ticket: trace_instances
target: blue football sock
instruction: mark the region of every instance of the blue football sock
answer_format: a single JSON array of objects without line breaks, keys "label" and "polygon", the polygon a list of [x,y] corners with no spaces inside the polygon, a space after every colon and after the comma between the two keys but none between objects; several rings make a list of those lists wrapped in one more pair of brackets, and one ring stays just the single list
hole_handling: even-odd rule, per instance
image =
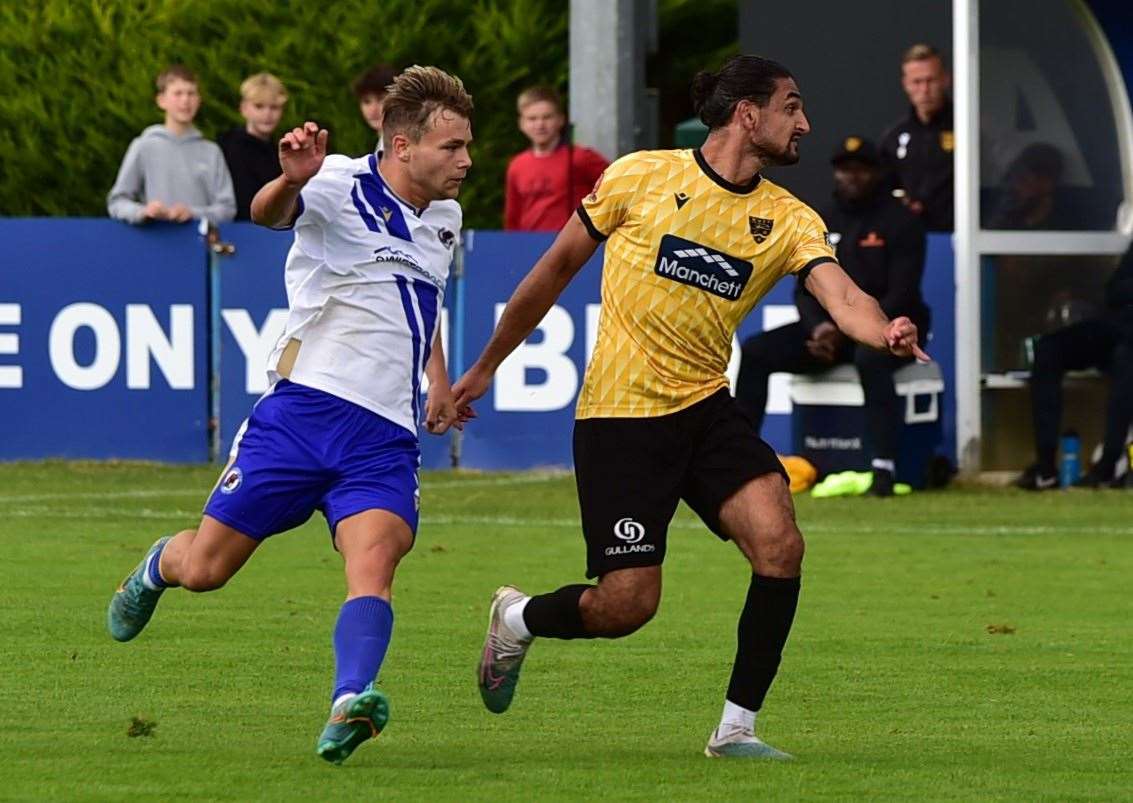
[{"label": "blue football sock", "polygon": [[393,620],[393,611],[388,601],[375,596],[353,598],[343,604],[336,625],[333,638],[336,660],[335,684],[332,701],[347,693],[359,693],[376,678],[391,639]]},{"label": "blue football sock", "polygon": [[162,589],[172,587],[176,587],[176,584],[169,583],[163,577],[160,572],[160,560],[166,546],[170,542],[165,540],[149,559],[146,566],[145,575],[143,579],[145,585],[154,590]]}]

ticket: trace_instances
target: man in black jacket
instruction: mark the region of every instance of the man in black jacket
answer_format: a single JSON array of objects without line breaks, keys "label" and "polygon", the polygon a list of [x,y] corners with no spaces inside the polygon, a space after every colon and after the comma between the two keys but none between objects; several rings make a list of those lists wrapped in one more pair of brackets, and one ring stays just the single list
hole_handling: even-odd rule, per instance
[{"label": "man in black jacket", "polygon": [[1035,345],[1031,381],[1032,412],[1035,438],[1036,460],[1016,481],[1016,486],[1029,490],[1046,490],[1060,487],[1055,462],[1062,405],[1061,379],[1067,370],[1098,368],[1109,373],[1111,381],[1102,456],[1077,484],[1088,487],[1119,486],[1115,474],[1133,418],[1133,246],[1123,257],[1107,282],[1105,290],[1106,310],[1103,315],[1067,326],[1039,338]]},{"label": "man in black jacket", "polygon": [[928,44],[917,44],[908,49],[902,59],[902,86],[911,104],[907,116],[892,126],[882,137],[881,154],[887,177],[909,210],[920,217],[929,231],[952,231],[954,218],[953,197],[954,168],[953,163],[954,139],[952,101],[948,94],[950,78],[939,52]]},{"label": "man in black jacket", "polygon": [[[887,316],[909,316],[917,326],[923,344],[930,316],[920,292],[926,245],[925,228],[918,218],[884,191],[879,155],[873,143],[856,136],[847,137],[833,156],[835,191],[833,205],[823,213],[839,263],[860,288],[877,299]],[[864,389],[868,436],[873,452],[873,495],[891,496],[898,442],[903,417],[892,374],[909,361],[856,344],[840,332],[815,298],[799,282],[794,293],[800,321],[755,335],[744,342],[736,393],[737,400],[759,429],[767,402],[767,383],[771,373],[817,374],[841,363],[855,363]]]}]

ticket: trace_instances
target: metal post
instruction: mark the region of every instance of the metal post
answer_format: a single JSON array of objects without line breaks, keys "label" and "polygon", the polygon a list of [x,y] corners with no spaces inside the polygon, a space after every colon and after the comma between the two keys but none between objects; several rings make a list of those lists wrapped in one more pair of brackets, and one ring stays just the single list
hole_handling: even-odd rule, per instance
[{"label": "metal post", "polygon": [[979,145],[979,0],[953,0],[953,38],[955,78],[954,108],[955,118],[955,226],[954,245],[956,294],[955,303],[956,325],[956,449],[961,470],[969,475],[981,469],[982,405],[980,245],[979,189],[980,184]]},{"label": "metal post", "polygon": [[222,452],[220,439],[221,423],[221,352],[222,330],[221,267],[223,258],[235,254],[235,246],[221,241],[219,229],[206,220],[202,220],[200,228],[206,240],[208,265],[208,332],[209,374],[208,378],[209,398],[208,420],[209,460],[214,463],[221,462]]},{"label": "metal post", "polygon": [[[471,250],[474,243],[474,230],[469,230],[464,232],[455,249],[453,261],[452,276],[453,283],[449,325],[450,354],[448,355],[452,370],[453,381],[463,375],[465,368],[464,346],[465,334],[465,248]],[[454,427],[450,432],[450,463],[452,468],[459,468],[462,455],[462,432]]]},{"label": "metal post", "polygon": [[646,52],[657,48],[657,0],[570,0],[570,89],[569,111],[578,143],[594,148],[610,159],[643,147],[656,147],[656,98],[644,88]]}]

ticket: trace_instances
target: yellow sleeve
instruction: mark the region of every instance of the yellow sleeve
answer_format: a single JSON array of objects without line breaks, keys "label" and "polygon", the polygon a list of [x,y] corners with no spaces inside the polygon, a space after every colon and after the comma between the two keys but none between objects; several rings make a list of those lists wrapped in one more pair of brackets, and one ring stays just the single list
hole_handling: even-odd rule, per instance
[{"label": "yellow sleeve", "polygon": [[796,213],[797,223],[793,249],[786,262],[786,272],[798,274],[805,272],[822,262],[829,261],[837,262],[834,250],[829,242],[826,227],[821,217],[808,206],[801,205]]},{"label": "yellow sleeve", "polygon": [[638,195],[640,187],[649,174],[650,170],[638,153],[632,153],[621,158],[609,165],[599,177],[591,193],[582,200],[578,213],[594,240],[602,241],[611,235],[623,222]]}]

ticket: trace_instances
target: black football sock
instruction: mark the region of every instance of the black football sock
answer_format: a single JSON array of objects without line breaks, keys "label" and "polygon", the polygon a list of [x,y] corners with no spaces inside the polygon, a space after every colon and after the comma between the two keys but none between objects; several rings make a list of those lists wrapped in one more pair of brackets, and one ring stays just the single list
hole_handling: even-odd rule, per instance
[{"label": "black football sock", "polygon": [[777,672],[783,648],[791,628],[800,592],[800,578],[775,578],[753,574],[745,604],[739,620],[737,652],[726,700],[752,711],[758,711]]},{"label": "black football sock", "polygon": [[593,586],[582,584],[575,584],[563,587],[553,592],[531,597],[523,611],[523,619],[529,630],[534,636],[564,639],[593,638],[596,637],[586,632],[579,605],[582,594]]}]

